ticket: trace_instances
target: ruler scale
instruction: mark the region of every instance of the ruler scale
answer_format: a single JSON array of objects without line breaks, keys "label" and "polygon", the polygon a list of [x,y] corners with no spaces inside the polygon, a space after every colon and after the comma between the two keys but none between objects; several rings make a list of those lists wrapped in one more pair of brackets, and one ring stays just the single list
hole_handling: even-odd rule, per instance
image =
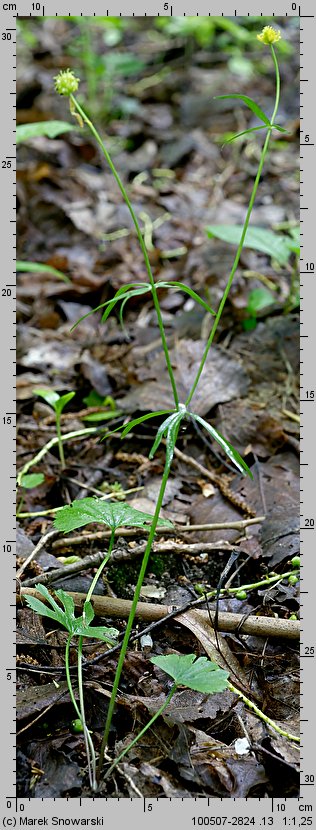
[{"label": "ruler scale", "polygon": [[[2,463],[1,480],[2,513],[0,541],[2,583],[5,587],[1,601],[2,642],[1,669],[1,720],[2,758],[0,784],[0,815],[4,827],[43,826],[107,826],[112,819],[140,829],[169,826],[181,821],[181,828],[209,827],[312,827],[315,804],[316,769],[314,744],[315,736],[315,626],[312,587],[316,572],[314,561],[315,507],[316,447],[313,441],[316,394],[315,368],[316,330],[313,318],[316,301],[316,254],[314,250],[314,184],[316,129],[315,109],[316,91],[315,64],[316,24],[311,0],[301,3],[276,0],[272,9],[243,3],[236,9],[233,0],[224,0],[213,9],[202,0],[192,8],[187,2],[157,3],[154,9],[146,6],[141,0],[126,3],[120,11],[116,8],[104,10],[100,0],[94,0],[92,8],[86,0],[68,0],[66,8],[59,0],[48,0],[44,3],[18,0],[16,3],[0,3],[1,104],[2,122],[0,134],[1,196],[1,251],[3,264],[0,291],[1,373],[0,446]],[[301,787],[299,799],[226,799],[216,798],[168,799],[32,799],[16,798],[15,747],[15,585],[16,556],[15,543],[16,520],[15,489],[15,259],[15,157],[16,17],[81,15],[89,16],[110,15],[130,16],[187,15],[263,16],[267,17],[298,16],[300,21],[300,105],[301,133],[299,165],[301,188],[301,245],[300,268],[301,302],[301,408],[302,431],[300,512],[302,573],[301,612]]]}]

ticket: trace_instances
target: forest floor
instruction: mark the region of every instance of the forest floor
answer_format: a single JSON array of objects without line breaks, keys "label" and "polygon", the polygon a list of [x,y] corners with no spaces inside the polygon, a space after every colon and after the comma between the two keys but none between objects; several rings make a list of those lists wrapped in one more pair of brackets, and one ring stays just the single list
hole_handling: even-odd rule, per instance
[{"label": "forest floor", "polygon": [[[232,681],[247,691],[260,708],[287,731],[299,735],[299,641],[221,628],[221,655],[210,634],[215,602],[203,603],[204,618],[187,606],[217,586],[232,550],[239,554],[222,587],[239,587],[263,581],[272,572],[279,575],[279,581],[247,590],[244,598],[222,593],[219,612],[270,618],[277,623],[299,614],[298,585],[282,578],[299,552],[299,322],[297,306],[297,263],[293,254],[283,263],[265,253],[246,247],[194,402],[195,412],[209,420],[246,459],[254,479],[244,478],[225,460],[218,445],[190,423],[181,431],[161,514],[175,524],[174,532],[157,534],[142,594],[147,605],[186,608],[181,619],[164,619],[151,631],[152,643],[143,647],[139,637],[130,643],[110,738],[109,754],[115,758],[160,706],[169,689],[167,677],[149,662],[150,655],[175,652],[213,655],[230,667]],[[66,468],[61,468],[57,446],[51,447],[27,472],[44,474],[41,485],[18,492],[18,569],[51,529],[55,508],[96,493],[127,501],[137,508],[153,514],[164,464],[162,444],[153,461],[147,459],[160,419],[145,422],[122,440],[119,433],[103,436],[140,413],[171,408],[172,402],[155,313],[148,293],[134,298],[126,305],[123,330],[115,310],[103,325],[100,311],[71,326],[127,283],[147,281],[144,265],[130,217],[110,173],[88,132],[78,130],[54,139],[40,137],[19,145],[17,173],[19,259],[42,262],[65,273],[68,283],[47,273],[20,273],[17,306],[18,323],[18,470],[29,464],[56,434],[53,410],[35,394],[37,388],[76,393],[61,417],[63,434],[94,427],[95,431],[64,442]],[[257,74],[254,55],[248,79],[232,73],[224,48],[205,49],[166,38],[149,40],[145,22],[125,31],[119,48],[144,60],[145,70],[129,79],[117,77],[111,93],[111,120],[99,120],[145,233],[155,279],[182,281],[216,309],[227,281],[235,249],[225,241],[206,237],[207,225],[242,225],[258,164],[261,142],[255,137],[223,147],[222,136],[251,127],[250,114],[234,101],[214,101],[214,95],[241,91],[272,110],[273,78],[270,69]],[[222,797],[297,796],[299,786],[298,747],[260,721],[231,691],[209,696],[180,689],[162,718],[133,749],[109,781],[101,785],[100,797]],[[53,534],[21,574],[17,632],[18,704],[18,795],[36,797],[89,796],[83,737],[70,729],[74,715],[65,680],[63,652],[67,635],[25,607],[22,590],[44,580],[49,587],[86,594],[96,567],[89,557],[106,551],[108,536],[101,527],[89,526],[76,534]],[[297,32],[287,23],[292,55],[281,60],[282,93],[279,119],[289,132],[274,134],[251,223],[284,235],[299,222]],[[77,25],[62,18],[28,23],[37,43],[20,40],[18,82],[18,124],[58,118],[71,121],[66,102],[54,95],[51,79],[60,68],[77,67],[67,50],[70,29],[75,43]],[[159,298],[178,387],[184,400],[198,366],[211,317],[184,292],[160,289]],[[118,655],[99,643],[85,647],[84,677],[88,725],[99,747]],[[132,599],[146,534],[138,529],[117,534],[112,563],[94,591],[99,598]],[[271,290],[271,302],[253,311],[248,295],[264,286]],[[125,618],[104,612],[102,622],[124,630]],[[61,557],[89,558],[74,574]],[[239,755],[236,739],[247,738],[249,750]],[[138,619],[133,632],[139,635],[148,622]],[[220,523],[222,527],[211,530],[203,526]],[[159,82],[144,82],[156,74]]]}]

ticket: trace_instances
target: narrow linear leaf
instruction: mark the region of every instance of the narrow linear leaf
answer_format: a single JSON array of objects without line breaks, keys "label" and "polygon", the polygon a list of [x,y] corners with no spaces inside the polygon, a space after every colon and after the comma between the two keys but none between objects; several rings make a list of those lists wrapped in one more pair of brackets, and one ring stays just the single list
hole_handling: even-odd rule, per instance
[{"label": "narrow linear leaf", "polygon": [[[121,410],[115,410],[117,411],[109,410],[100,410],[99,412],[95,412],[87,415],[81,415],[81,419],[86,422],[99,422],[107,420],[112,420],[118,417],[123,414]],[[112,432],[108,432],[106,437],[112,434]],[[117,428],[121,430],[121,427]],[[116,430],[112,431],[115,432]]]},{"label": "narrow linear leaf", "polygon": [[205,421],[199,416],[192,413],[191,417],[193,418],[201,424],[217,442],[222,448],[226,454],[243,475],[248,475],[252,479],[254,478],[249,468],[246,463],[235,448],[213,427]]},{"label": "narrow linear leaf", "polygon": [[239,138],[245,135],[258,131],[262,130],[267,129],[267,125],[262,125],[262,126],[250,128],[248,129],[233,135],[233,136],[229,138],[224,140],[223,145],[230,143]]},{"label": "narrow linear leaf", "polygon": [[178,416],[178,412],[175,412],[168,417],[160,426],[157,432],[155,440],[149,454],[149,459],[153,458],[163,438],[166,434],[170,425],[176,420]]},{"label": "narrow linear leaf", "polygon": [[35,262],[31,262],[17,261],[16,264],[16,272],[46,273],[56,277],[64,281],[65,282],[70,283],[71,281],[64,273],[44,263]]},{"label": "narrow linear leaf", "polygon": [[270,126],[270,120],[263,111],[256,103],[253,99],[247,96],[240,94],[227,94],[225,95],[215,96],[215,99],[237,99],[243,101],[246,105],[261,121],[268,126]]},{"label": "narrow linear leaf", "polygon": [[166,463],[169,467],[172,461],[179,428],[180,424],[184,417],[185,417],[183,413],[179,413],[176,419],[170,423],[169,427],[167,431],[166,444]]},{"label": "narrow linear leaf", "polygon": [[188,286],[180,282],[176,281],[169,281],[163,282],[156,282],[156,288],[163,287],[167,288],[170,287],[175,287],[182,291],[186,293],[199,304],[207,311],[211,314],[215,316],[216,312],[192,289]]},{"label": "narrow linear leaf", "polygon": [[[121,434],[121,438],[123,438],[136,426],[151,418],[169,414],[173,410],[161,410],[157,411],[143,415],[138,418],[134,419],[125,426]],[[117,428],[121,430],[121,427]]]}]

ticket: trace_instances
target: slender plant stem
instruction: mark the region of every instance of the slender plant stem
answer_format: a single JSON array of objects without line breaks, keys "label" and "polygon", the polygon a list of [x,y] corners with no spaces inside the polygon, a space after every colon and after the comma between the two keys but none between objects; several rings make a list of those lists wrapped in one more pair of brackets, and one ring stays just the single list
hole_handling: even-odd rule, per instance
[{"label": "slender plant stem", "polygon": [[[20,471],[17,477],[17,482],[18,486],[23,486],[22,483],[23,477],[31,467],[38,463],[50,449],[58,444],[58,437],[54,437],[46,444],[40,450],[31,460],[27,462]],[[61,442],[65,442],[74,438],[78,438],[89,435],[96,434],[101,431],[99,427],[92,427],[90,428],[86,428],[61,435]]]},{"label": "slender plant stem", "polygon": [[[224,596],[237,593],[241,591],[248,591],[270,585],[274,585],[279,582],[291,576],[299,576],[299,570],[292,569],[291,571],[288,571],[282,574],[278,574],[273,576],[267,577],[257,582],[252,583],[239,586],[239,587],[228,588],[224,588],[220,589],[219,594]],[[210,591],[205,592],[205,596],[209,599],[217,595],[217,589]]]},{"label": "slender plant stem", "polygon": [[[106,564],[110,558],[113,548],[115,537],[115,533],[116,529],[115,527],[111,529],[111,533],[108,550],[106,555],[99,567],[91,583],[90,587],[86,596],[86,601],[84,602],[89,602],[93,593],[94,589],[103,570]],[[85,612],[83,608],[83,619],[85,616]]]},{"label": "slender plant stem", "polygon": [[60,417],[61,416],[56,413],[56,429],[58,441],[58,446],[61,465],[62,469],[65,469],[65,462],[63,446],[62,439],[61,426]]},{"label": "slender plant stem", "polygon": [[83,687],[82,670],[82,651],[83,637],[80,635],[78,645],[78,685],[80,709],[80,716],[83,729],[86,751],[88,767],[89,780],[92,790],[96,791],[97,787],[96,776],[96,758],[93,743],[88,729],[86,724]]},{"label": "slender plant stem", "polygon": [[[71,641],[73,635],[70,633],[67,639],[65,653],[65,667],[67,684],[70,697],[76,713],[81,722],[83,730],[85,731],[84,708],[81,712],[75,699],[69,668],[69,656]],[[89,745],[89,751],[87,751],[87,757],[89,772],[89,778],[90,776],[90,752],[92,757],[94,760],[94,771],[96,767],[95,753],[92,739],[88,730],[86,728],[86,732],[84,731],[85,743]],[[79,678],[79,659],[78,661],[78,674],[79,688],[82,687],[82,660],[81,663],[81,670],[80,681]]]},{"label": "slender plant stem", "polygon": [[154,305],[157,316],[158,324],[167,367],[175,404],[178,408],[179,400],[174,375],[172,367],[164,328],[157,292],[155,283],[152,272],[147,250],[139,224],[138,220],[125,188],[109,153],[98,132],[93,124],[79,104],[74,95],[69,95],[73,105],[90,130],[100,147],[105,157],[131,215],[142,252],[151,287]]},{"label": "slender plant stem", "polygon": [[167,697],[162,705],[159,709],[151,719],[144,727],[140,732],[127,747],[123,750],[110,767],[106,774],[105,778],[108,778],[112,772],[122,759],[147,731],[161,714],[163,713],[169,704],[177,688],[177,684],[174,683]]},{"label": "slender plant stem", "polygon": [[272,128],[275,120],[279,104],[280,94],[280,77],[278,65],[273,45],[270,46],[275,69],[276,77],[276,83],[275,104],[268,131],[262,150],[257,173],[253,187],[247,211],[239,244],[227,284],[220,303],[211,331],[206,344],[199,368],[186,401],[186,407],[190,403],[195,392],[204,368],[210,347],[213,341],[228,296],[230,291],[234,276],[238,266],[246,235],[263,168],[270,141]]},{"label": "slender plant stem", "polygon": [[[153,542],[165,491],[169,476],[170,469],[172,461],[172,453],[168,460],[166,459],[164,470],[153,518],[151,526],[134,595],[125,633],[120,652],[110,700],[104,732],[100,750],[98,769],[97,775],[99,780],[102,769],[105,749],[107,745],[110,728],[114,711],[117,693],[124,662],[138,602]],[[176,443],[177,434],[173,442]]]},{"label": "slender plant stem", "polygon": [[69,692],[71,700],[77,715],[81,719],[81,714],[74,695],[71,679],[69,667],[69,658],[70,646],[72,638],[72,634],[69,634],[66,644],[65,653],[65,664],[66,678]]},{"label": "slender plant stem", "polygon": [[248,698],[239,690],[233,684],[229,683],[228,688],[235,694],[250,708],[254,711],[257,716],[278,733],[285,737],[289,740],[291,740],[297,743],[301,743],[299,737],[293,735],[280,727],[271,719],[266,715]]}]

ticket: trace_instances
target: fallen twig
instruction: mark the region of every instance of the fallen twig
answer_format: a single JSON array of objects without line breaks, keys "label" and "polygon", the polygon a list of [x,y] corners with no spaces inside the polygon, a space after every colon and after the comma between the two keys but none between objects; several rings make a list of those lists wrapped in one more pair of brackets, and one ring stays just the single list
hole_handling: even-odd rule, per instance
[{"label": "fallen twig", "polygon": [[[197,531],[213,531],[230,529],[243,530],[249,526],[261,523],[265,520],[265,516],[257,516],[259,517],[232,522],[227,522],[191,525],[176,525],[172,528],[162,527],[156,529],[156,535],[180,535]],[[82,535],[77,535],[57,540],[52,545],[52,549],[63,549],[66,547],[81,545],[86,542],[97,541],[110,538],[110,531],[98,531],[93,533],[89,533]],[[134,537],[136,535],[145,535],[145,528],[120,528],[116,531],[116,535],[126,538]]]},{"label": "fallen twig", "polygon": [[[250,615],[245,619],[243,615],[225,612],[220,612],[218,616],[218,630],[227,632],[238,631],[243,634],[250,634],[265,637],[269,636],[295,640],[300,638],[300,622],[272,617],[259,617]],[[131,606],[131,601],[118,598],[95,596],[91,600],[96,615],[114,617],[128,617]],[[149,621],[160,620],[170,614],[175,617],[183,612],[184,608],[175,609],[171,606],[156,605],[149,603],[141,602],[137,604],[136,616],[140,619]],[[86,598],[85,594],[74,592],[69,592],[77,608],[82,609]],[[23,587],[21,591],[21,599],[28,595],[36,596],[43,601],[43,597],[33,588]],[[208,611],[201,611],[204,617],[209,620]]]}]

